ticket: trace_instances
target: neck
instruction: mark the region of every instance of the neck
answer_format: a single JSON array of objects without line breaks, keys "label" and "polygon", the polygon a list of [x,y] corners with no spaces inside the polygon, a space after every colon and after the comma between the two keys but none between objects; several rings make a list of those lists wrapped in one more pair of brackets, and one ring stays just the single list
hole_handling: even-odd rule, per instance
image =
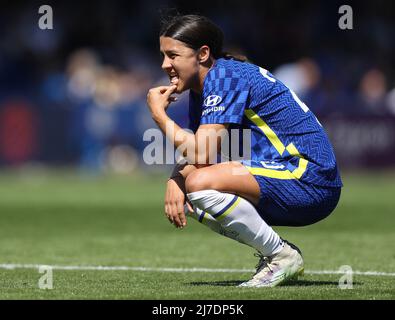
[{"label": "neck", "polygon": [[213,58],[212,58],[206,63],[201,65],[199,70],[198,77],[198,82],[196,87],[190,89],[193,91],[201,95],[203,93],[204,83],[205,78],[207,74],[214,65],[216,60]]}]

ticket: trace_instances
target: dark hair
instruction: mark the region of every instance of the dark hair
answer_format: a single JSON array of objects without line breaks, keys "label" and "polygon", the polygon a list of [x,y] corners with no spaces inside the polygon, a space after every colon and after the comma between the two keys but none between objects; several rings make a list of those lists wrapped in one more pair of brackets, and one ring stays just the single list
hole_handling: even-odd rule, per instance
[{"label": "dark hair", "polygon": [[162,26],[160,32],[160,36],[169,37],[182,42],[187,46],[197,51],[201,46],[206,45],[210,48],[210,52],[215,59],[222,58],[239,60],[240,61],[247,61],[246,57],[242,55],[228,53],[223,51],[223,42],[224,36],[221,29],[206,17],[198,15],[181,15],[177,14],[162,20]]}]

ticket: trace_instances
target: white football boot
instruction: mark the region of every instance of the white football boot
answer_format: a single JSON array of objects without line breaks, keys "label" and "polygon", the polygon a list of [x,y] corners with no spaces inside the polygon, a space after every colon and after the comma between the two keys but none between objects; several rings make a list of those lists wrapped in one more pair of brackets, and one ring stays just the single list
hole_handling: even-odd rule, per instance
[{"label": "white football boot", "polygon": [[252,279],[239,285],[239,287],[274,287],[289,280],[295,280],[304,273],[303,259],[300,250],[294,245],[284,240],[284,248],[278,253],[269,257],[264,257],[261,253],[255,254],[260,258],[256,272]]}]

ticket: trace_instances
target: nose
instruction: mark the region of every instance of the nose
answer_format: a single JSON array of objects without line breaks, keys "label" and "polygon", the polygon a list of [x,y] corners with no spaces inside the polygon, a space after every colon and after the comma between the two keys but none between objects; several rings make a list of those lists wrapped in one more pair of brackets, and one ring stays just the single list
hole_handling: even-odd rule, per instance
[{"label": "nose", "polygon": [[162,64],[162,66],[161,66],[163,70],[171,69],[172,67],[171,62],[170,64],[170,59],[166,56],[164,56]]}]

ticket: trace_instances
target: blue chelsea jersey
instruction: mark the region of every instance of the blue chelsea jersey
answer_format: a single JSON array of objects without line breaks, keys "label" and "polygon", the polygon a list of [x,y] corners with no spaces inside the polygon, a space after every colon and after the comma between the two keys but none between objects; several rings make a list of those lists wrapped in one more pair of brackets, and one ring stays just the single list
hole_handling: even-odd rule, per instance
[{"label": "blue chelsea jersey", "polygon": [[195,132],[200,124],[229,124],[229,128],[251,129],[251,158],[244,162],[249,168],[252,173],[279,179],[298,179],[302,181],[320,186],[331,187],[341,187],[342,185],[333,149],[325,132],[315,116],[302,101],[300,101],[296,94],[266,70],[251,63],[241,62],[231,59],[218,59],[205,77],[203,95],[198,95],[190,91],[189,113],[190,129]]}]

